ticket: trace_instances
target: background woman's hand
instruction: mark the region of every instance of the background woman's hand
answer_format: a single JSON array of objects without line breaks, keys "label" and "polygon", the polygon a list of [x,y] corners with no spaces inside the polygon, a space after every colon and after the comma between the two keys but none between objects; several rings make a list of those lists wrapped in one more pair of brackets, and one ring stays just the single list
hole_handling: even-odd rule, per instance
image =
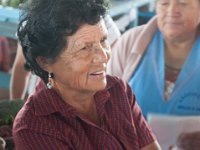
[{"label": "background woman's hand", "polygon": [[178,149],[185,150],[199,150],[200,148],[200,131],[196,132],[188,133],[184,133],[180,134],[180,135],[177,140],[177,145]]}]

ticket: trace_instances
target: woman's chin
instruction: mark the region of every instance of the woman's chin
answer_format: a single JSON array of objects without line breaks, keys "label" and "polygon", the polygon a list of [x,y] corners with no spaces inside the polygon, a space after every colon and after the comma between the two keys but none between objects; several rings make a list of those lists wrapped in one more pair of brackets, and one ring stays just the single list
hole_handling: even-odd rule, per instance
[{"label": "woman's chin", "polygon": [[107,82],[106,78],[102,78],[101,80],[97,81],[94,82],[94,81],[90,83],[90,89],[93,91],[97,91],[95,92],[100,91],[106,88]]}]

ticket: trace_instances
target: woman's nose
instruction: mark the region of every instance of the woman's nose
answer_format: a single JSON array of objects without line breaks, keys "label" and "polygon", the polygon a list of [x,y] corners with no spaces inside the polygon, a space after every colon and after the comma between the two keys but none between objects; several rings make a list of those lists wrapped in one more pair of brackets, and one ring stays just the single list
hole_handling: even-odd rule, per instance
[{"label": "woman's nose", "polygon": [[171,1],[169,4],[168,9],[168,13],[172,16],[178,16],[179,15],[181,10],[180,9],[180,4],[176,1]]},{"label": "woman's nose", "polygon": [[95,46],[94,55],[94,57],[93,62],[96,63],[107,63],[110,57],[110,47],[108,46],[104,47],[100,44],[97,45],[99,46]]}]

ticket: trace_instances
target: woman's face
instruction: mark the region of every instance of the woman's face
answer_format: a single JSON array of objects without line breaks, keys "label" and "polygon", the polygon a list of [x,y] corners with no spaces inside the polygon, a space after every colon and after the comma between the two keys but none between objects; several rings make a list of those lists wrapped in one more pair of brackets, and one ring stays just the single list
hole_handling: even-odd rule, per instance
[{"label": "woman's face", "polygon": [[157,0],[156,5],[156,10],[158,18],[158,24],[159,28],[166,38],[173,39],[184,37],[190,37],[191,33],[195,34],[197,30],[197,27],[199,23],[200,19],[200,4],[199,0]]},{"label": "woman's face", "polygon": [[68,43],[65,49],[56,60],[56,62],[49,66],[48,71],[53,73],[54,75],[55,87],[60,90],[67,91],[72,90],[70,91],[87,92],[95,92],[104,89],[107,83],[106,78],[106,66],[109,59],[110,48],[107,40],[108,32],[102,19],[98,24],[94,25],[90,25],[86,24],[81,27],[76,33],[68,38]]}]

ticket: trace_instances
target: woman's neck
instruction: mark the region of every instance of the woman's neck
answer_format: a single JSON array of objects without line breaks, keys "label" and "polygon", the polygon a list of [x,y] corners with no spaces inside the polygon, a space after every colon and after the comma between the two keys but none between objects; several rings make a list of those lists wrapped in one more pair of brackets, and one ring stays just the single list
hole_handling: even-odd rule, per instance
[{"label": "woman's neck", "polygon": [[70,105],[75,108],[78,112],[83,113],[87,112],[91,107],[94,102],[94,96],[96,92],[95,91],[91,91],[75,90],[66,86],[59,84],[59,85],[55,83],[55,87],[54,87],[57,92],[64,101],[66,103]]},{"label": "woman's neck", "polygon": [[[56,90],[60,96],[64,101],[66,103],[70,105],[74,108],[76,109],[76,110],[79,114],[84,116],[89,120],[95,124],[99,126],[100,124],[100,120],[97,112],[96,105],[94,98],[94,96],[96,92],[82,91],[76,91],[68,89],[63,90],[62,88],[55,87]],[[65,92],[66,91],[68,92]]]},{"label": "woman's neck", "polygon": [[194,36],[190,36],[190,38],[179,40],[170,40],[166,38],[165,41],[165,64],[166,64],[175,68],[181,68],[188,56],[196,39],[196,35],[192,35]]}]

